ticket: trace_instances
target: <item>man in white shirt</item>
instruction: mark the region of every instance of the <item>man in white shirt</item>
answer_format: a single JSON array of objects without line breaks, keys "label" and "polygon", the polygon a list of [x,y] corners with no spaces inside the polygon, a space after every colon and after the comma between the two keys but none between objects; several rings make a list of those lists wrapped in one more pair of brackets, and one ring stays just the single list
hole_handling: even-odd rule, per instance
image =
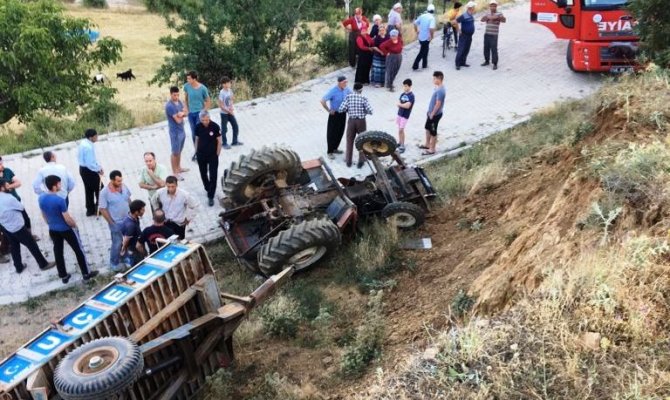
[{"label": "man in white shirt", "polygon": [[179,236],[179,239],[184,239],[185,235],[186,227],[194,218],[198,203],[187,191],[178,188],[178,179],[174,176],[168,176],[165,180],[165,187],[157,190],[155,194],[151,199],[151,204],[154,210],[162,210],[165,214],[165,225],[174,231],[173,232]]},{"label": "man in white shirt", "polygon": [[33,182],[33,190],[38,195],[49,192],[45,185],[44,181],[46,177],[51,175],[60,177],[62,183],[60,191],[57,192],[57,195],[65,200],[67,205],[69,205],[69,193],[74,189],[76,182],[65,166],[56,162],[56,154],[50,150],[43,153],[43,157],[46,163],[38,172]]},{"label": "man in white shirt", "polygon": [[402,4],[398,2],[398,3],[394,4],[388,15],[388,22],[387,33],[394,29],[398,30],[401,37],[402,35],[402,15],[401,17],[402,9]]}]

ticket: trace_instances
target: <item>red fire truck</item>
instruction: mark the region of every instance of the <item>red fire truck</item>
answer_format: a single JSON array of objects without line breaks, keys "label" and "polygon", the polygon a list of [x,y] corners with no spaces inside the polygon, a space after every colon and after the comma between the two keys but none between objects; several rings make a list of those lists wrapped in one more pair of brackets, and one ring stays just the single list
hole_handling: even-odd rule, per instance
[{"label": "red fire truck", "polygon": [[636,61],[638,50],[639,39],[633,31],[634,21],[631,15],[624,8],[626,0],[531,0],[531,22],[543,25],[550,29],[557,38],[569,40],[566,56],[568,67],[575,71],[613,72],[618,73],[632,71],[638,68]]}]

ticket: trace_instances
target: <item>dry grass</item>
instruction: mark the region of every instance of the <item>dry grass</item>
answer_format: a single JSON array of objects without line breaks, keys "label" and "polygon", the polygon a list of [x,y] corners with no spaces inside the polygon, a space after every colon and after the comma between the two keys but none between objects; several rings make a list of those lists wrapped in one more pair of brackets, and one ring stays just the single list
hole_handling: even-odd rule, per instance
[{"label": "dry grass", "polygon": [[437,351],[437,357],[415,354],[407,364],[390,374],[380,373],[378,384],[365,399],[422,399],[426,398],[497,399],[655,399],[670,395],[670,375],[667,371],[669,356],[665,332],[670,314],[670,308],[663,299],[670,288],[670,268],[667,264],[668,243],[647,237],[640,237],[598,253],[583,256],[576,264],[547,269],[547,278],[536,293],[514,306],[511,310],[489,320],[476,318],[461,326],[453,324],[451,329],[437,333],[431,347]]},{"label": "dry grass", "polygon": [[[137,125],[142,126],[164,120],[163,106],[168,96],[168,88],[155,85],[148,85],[148,81],[152,78],[165,58],[169,53],[158,42],[159,38],[171,33],[162,17],[133,7],[119,8],[113,8],[101,10],[89,9],[73,6],[67,6],[67,14],[80,18],[88,18],[98,26],[101,36],[111,36],[121,41],[124,45],[122,62],[112,67],[101,71],[110,78],[113,87],[119,91],[116,97],[117,102],[130,110]],[[131,81],[122,81],[116,78],[116,73],[131,69],[138,79]]]}]

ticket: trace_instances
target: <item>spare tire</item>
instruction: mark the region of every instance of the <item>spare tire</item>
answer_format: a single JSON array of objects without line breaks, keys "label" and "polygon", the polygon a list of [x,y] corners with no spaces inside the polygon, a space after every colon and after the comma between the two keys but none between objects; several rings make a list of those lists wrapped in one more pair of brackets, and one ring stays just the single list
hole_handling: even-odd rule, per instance
[{"label": "spare tire", "polygon": [[357,136],[355,140],[355,145],[357,150],[362,151],[367,155],[375,155],[381,157],[387,156],[393,154],[397,147],[397,142],[393,136],[387,133],[379,131],[367,131]]},{"label": "spare tire", "polygon": [[409,230],[417,228],[425,222],[425,210],[416,204],[405,202],[394,202],[386,205],[382,211],[382,216],[397,227],[403,230]]},{"label": "spare tire", "polygon": [[327,219],[314,219],[296,224],[285,230],[280,232],[277,236],[273,237],[261,247],[258,253],[258,264],[261,271],[267,276],[275,274],[290,266],[294,266],[296,272],[304,271],[326,256],[330,252],[341,243],[341,233],[336,224]]},{"label": "spare tire", "polygon": [[104,337],[84,344],[71,352],[61,360],[56,369],[54,376],[54,386],[63,400],[100,400],[107,399],[121,393],[133,385],[143,372],[144,368],[144,360],[139,348],[134,342],[122,337]]},{"label": "spare tire", "polygon": [[252,150],[249,154],[240,156],[238,162],[233,162],[222,179],[222,186],[224,194],[230,199],[235,206],[239,206],[258,196],[264,190],[274,183],[274,178],[278,176],[286,180],[287,184],[291,185],[297,182],[303,171],[300,158],[297,153],[286,147],[264,147],[259,150]]}]

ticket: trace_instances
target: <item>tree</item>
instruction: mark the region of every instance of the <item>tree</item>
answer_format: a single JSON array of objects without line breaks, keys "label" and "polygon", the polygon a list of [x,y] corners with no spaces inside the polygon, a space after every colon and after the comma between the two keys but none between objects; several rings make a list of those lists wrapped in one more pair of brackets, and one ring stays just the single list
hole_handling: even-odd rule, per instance
[{"label": "tree", "polygon": [[628,3],[628,7],[636,21],[635,29],[641,38],[642,48],[644,52],[648,57],[659,65],[665,68],[670,68],[670,9],[664,1],[660,0],[636,0]]},{"label": "tree", "polygon": [[70,114],[96,97],[97,92],[91,84],[91,73],[121,60],[122,45],[117,39],[103,38],[92,44],[88,33],[94,27],[89,20],[73,18],[64,15],[62,7],[52,0],[39,0],[31,3],[19,0],[0,0],[0,125],[17,116],[21,122],[29,121],[35,111],[46,111],[58,115]]},{"label": "tree", "polygon": [[300,22],[308,7],[317,2],[305,0],[207,0],[179,4],[172,0],[151,0],[151,7],[162,11],[169,26],[177,31],[177,36],[162,37],[160,41],[172,54],[160,68],[152,82],[163,83],[173,82],[175,75],[181,80],[187,70],[196,70],[201,81],[211,87],[216,87],[223,74],[246,79],[250,84],[253,94],[262,94],[259,84],[274,76],[277,71],[288,69],[297,49],[304,49],[304,46],[288,46],[288,42],[295,36],[303,43],[312,40],[305,25],[301,27]]}]

